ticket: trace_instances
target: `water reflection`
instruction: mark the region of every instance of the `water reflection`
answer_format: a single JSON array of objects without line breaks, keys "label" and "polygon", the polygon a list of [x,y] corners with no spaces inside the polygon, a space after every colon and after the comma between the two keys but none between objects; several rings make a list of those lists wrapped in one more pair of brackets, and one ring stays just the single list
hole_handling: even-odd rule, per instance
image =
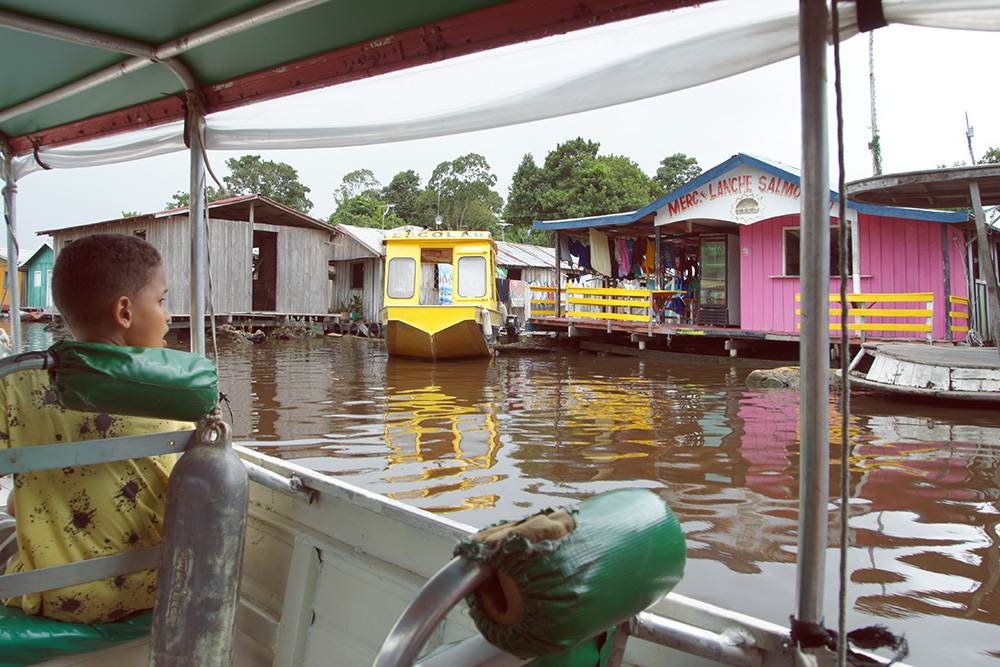
[{"label": "water reflection", "polygon": [[[744,379],[750,369],[561,353],[500,357],[490,361],[442,364],[386,359],[380,348],[343,339],[313,354],[310,367],[256,373],[264,358],[254,361],[254,383],[278,382],[267,374],[286,372],[297,384],[293,408],[255,384],[252,412],[275,411],[276,419],[254,421],[252,436],[265,449],[431,511],[452,513],[459,520],[479,526],[623,486],[652,488],[666,497],[683,523],[688,538],[689,570],[679,592],[785,624],[792,609],[798,509],[798,394],[748,392]],[[850,482],[851,494],[849,623],[853,628],[881,619],[904,619],[917,664],[934,664],[952,655],[947,647],[960,640],[965,657],[974,662],[996,648],[981,636],[978,623],[1000,623],[997,487],[1000,419],[994,412],[890,404],[859,397],[851,423]],[[831,514],[827,616],[835,619],[837,516]],[[831,404],[831,488],[836,489],[840,463],[840,422]],[[271,361],[279,369],[303,354],[294,346]],[[301,438],[290,446],[269,445],[265,439]]]},{"label": "water reflection", "polygon": [[[221,347],[219,364],[222,387],[232,402],[237,437],[263,451],[339,477],[410,504],[478,526],[625,486],[650,488],[666,497],[682,522],[688,538],[689,570],[677,592],[785,624],[793,609],[798,501],[798,395],[786,392],[750,392],[744,384],[749,368],[564,353],[544,353],[440,364],[386,358],[383,347],[366,340],[347,338]],[[880,621],[908,634],[913,651],[910,664],[980,663],[997,654],[996,631],[983,632],[983,624],[1000,625],[1000,483],[1000,417],[995,411],[886,403],[859,396],[851,422],[848,626],[854,628]],[[836,619],[838,520],[831,511],[826,617]],[[840,421],[831,405],[831,488],[836,493],[841,462]]]},{"label": "water reflection", "polygon": [[[489,377],[493,359],[475,359],[464,362],[437,362],[389,358],[386,367],[386,395],[384,414],[384,440],[388,448],[386,475],[382,478],[395,489],[387,494],[395,499],[420,503],[432,511],[447,512],[494,507],[500,496],[495,493],[478,494],[476,489],[503,481],[506,476],[487,472],[496,466],[500,440]],[[435,505],[437,499],[458,492],[466,494],[457,505]]]}]

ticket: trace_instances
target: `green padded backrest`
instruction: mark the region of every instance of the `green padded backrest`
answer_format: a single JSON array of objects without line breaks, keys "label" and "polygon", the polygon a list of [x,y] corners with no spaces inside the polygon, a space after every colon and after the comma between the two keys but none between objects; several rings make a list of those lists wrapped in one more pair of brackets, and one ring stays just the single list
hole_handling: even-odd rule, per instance
[{"label": "green padded backrest", "polygon": [[215,367],[206,357],[196,354],[163,348],[131,347],[61,340],[48,350],[55,362],[49,371],[60,404],[69,409],[184,421],[197,421],[215,407],[218,397],[218,375]]}]

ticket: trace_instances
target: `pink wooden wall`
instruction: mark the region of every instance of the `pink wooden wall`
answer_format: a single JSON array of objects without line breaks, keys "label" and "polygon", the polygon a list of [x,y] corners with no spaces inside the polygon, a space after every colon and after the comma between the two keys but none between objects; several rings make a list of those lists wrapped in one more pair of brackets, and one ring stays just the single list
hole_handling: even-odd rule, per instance
[{"label": "pink wooden wall", "polygon": [[[942,256],[942,223],[859,214],[861,293],[896,292],[935,292],[933,332],[934,339],[946,339],[945,314],[948,305],[944,295],[944,274]],[[796,277],[783,277],[782,228],[799,226],[799,215],[787,215],[740,227],[741,261],[741,328],[762,331],[798,333],[795,294],[801,292],[800,279]],[[955,225],[949,225],[951,288],[952,296],[968,296],[964,267],[964,235]],[[873,332],[872,337],[923,336],[919,333],[887,333]],[[830,280],[830,293],[840,292],[839,277]],[[885,307],[920,307],[908,304],[879,304]],[[965,332],[955,332],[956,340],[964,340]],[[899,320],[916,323],[914,318]]]}]

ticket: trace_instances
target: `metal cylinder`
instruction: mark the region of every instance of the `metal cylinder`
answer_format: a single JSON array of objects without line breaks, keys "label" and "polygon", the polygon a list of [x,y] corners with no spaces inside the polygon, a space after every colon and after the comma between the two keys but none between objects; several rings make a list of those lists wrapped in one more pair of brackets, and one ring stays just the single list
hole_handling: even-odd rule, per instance
[{"label": "metal cylinder", "polygon": [[830,247],[829,169],[826,135],[826,67],[828,14],[825,0],[802,0],[800,15],[800,55],[803,155],[801,234],[801,284],[802,304],[800,358],[801,373],[800,384],[800,454],[797,619],[806,622],[823,623],[823,589],[828,530],[829,476],[829,299]]},{"label": "metal cylinder", "polygon": [[196,437],[175,467],[170,479],[152,630],[151,664],[155,667],[227,667],[231,665],[245,539],[249,484],[244,465],[232,448],[229,428],[217,410],[199,423]]}]

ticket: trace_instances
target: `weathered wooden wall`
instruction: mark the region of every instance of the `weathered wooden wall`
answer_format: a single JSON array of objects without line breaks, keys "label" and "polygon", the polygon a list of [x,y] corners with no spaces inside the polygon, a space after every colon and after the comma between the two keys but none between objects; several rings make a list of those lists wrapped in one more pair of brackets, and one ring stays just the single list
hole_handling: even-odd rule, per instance
[{"label": "weathered wooden wall", "polygon": [[[186,215],[151,220],[146,218],[124,220],[53,232],[54,249],[57,256],[69,241],[95,233],[117,233],[131,235],[145,229],[145,237],[162,255],[168,284],[167,307],[172,314],[188,316],[191,312],[190,293],[191,258],[190,253],[190,232]],[[250,312],[251,249],[250,230],[248,223],[225,220],[211,220],[208,234],[211,283],[211,294],[207,296],[216,315]]]},{"label": "weathered wooden wall", "polygon": [[[384,304],[383,293],[384,271],[384,257],[334,261],[329,264],[334,269],[336,277],[330,283],[329,308],[335,311],[340,308],[341,304],[347,304],[353,296],[360,295],[362,300],[362,315],[365,321],[374,322],[378,320],[378,315]],[[364,276],[363,289],[351,289],[352,264],[359,263],[363,265]]]},{"label": "weathered wooden wall", "polygon": [[329,234],[316,229],[254,223],[254,231],[277,232],[277,277],[276,310],[282,313],[311,314],[326,314],[328,310],[327,292],[328,272],[328,247],[326,243]]},{"label": "weathered wooden wall", "polygon": [[[212,219],[209,224],[208,239],[208,259],[211,277],[209,298],[212,311],[217,315],[248,313],[252,311],[252,253],[254,229],[277,232],[277,312],[297,314],[324,314],[328,312],[327,279],[328,236],[323,230],[286,226],[276,226],[257,223],[252,227],[248,222]],[[145,229],[145,238],[162,254],[168,284],[167,307],[173,315],[190,315],[190,232],[186,214],[162,219],[137,218],[53,232],[55,255],[70,241],[93,233],[118,233],[131,235]]]}]

